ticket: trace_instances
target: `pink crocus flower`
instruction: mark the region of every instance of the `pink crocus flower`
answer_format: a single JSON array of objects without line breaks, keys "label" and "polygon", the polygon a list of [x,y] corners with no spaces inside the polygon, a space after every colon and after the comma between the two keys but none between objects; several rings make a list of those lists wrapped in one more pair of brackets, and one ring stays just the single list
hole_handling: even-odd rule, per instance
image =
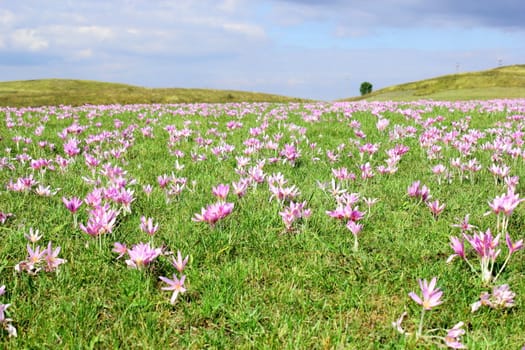
[{"label": "pink crocus flower", "polygon": [[235,203],[216,202],[218,203],[211,204],[206,207],[202,209],[200,214],[196,213],[192,219],[192,221],[197,222],[205,222],[209,223],[213,227],[216,223],[216,222],[224,218],[229,215],[232,211]]},{"label": "pink crocus flower", "polygon": [[521,202],[525,201],[525,199],[519,199],[519,195],[509,190],[507,193],[496,197],[492,202],[488,202],[490,207],[495,214],[503,213],[507,217],[511,216],[514,210]]},{"label": "pink crocus flower", "polygon": [[426,185],[421,186],[420,181],[415,181],[409,186],[407,191],[409,196],[412,197],[418,198],[425,202],[431,198],[430,193],[430,191]]},{"label": "pink crocus flower", "polygon": [[402,327],[401,325],[403,321],[404,317],[406,317],[407,313],[406,310],[405,312],[403,312],[397,320],[391,323],[392,327],[397,330],[400,334],[406,334],[406,332]]},{"label": "pink crocus flower", "polygon": [[387,128],[390,123],[389,119],[381,118],[377,120],[376,127],[380,132],[384,131]]},{"label": "pink crocus flower", "polygon": [[450,226],[460,228],[462,234],[470,231],[475,228],[477,227],[469,223],[469,219],[470,215],[468,214],[466,214],[463,220],[458,224],[453,224]]},{"label": "pink crocus flower", "polygon": [[281,212],[279,212],[287,231],[293,231],[293,224],[296,220],[304,218],[305,219],[309,218],[311,214],[311,210],[306,208],[306,201],[300,202],[301,203],[296,203],[292,201],[289,206],[285,206]]},{"label": "pink crocus flower", "polygon": [[148,198],[151,194],[153,189],[152,185],[148,184],[143,186],[143,191],[146,195]]},{"label": "pink crocus flower", "polygon": [[153,236],[157,231],[159,227],[159,225],[158,224],[154,225],[153,220],[153,218],[146,218],[145,216],[141,216],[140,222],[140,228],[142,232],[149,234],[147,235]]},{"label": "pink crocus flower", "polygon": [[325,211],[329,216],[339,220],[348,220],[356,222],[360,220],[364,217],[365,213],[360,211],[358,206],[354,207],[348,205],[342,206],[344,205],[338,205],[335,210],[331,211]]},{"label": "pink crocus flower", "polygon": [[80,150],[78,146],[79,145],[79,141],[75,138],[71,138],[65,143],[64,144],[64,152],[71,157],[72,157],[80,153]]},{"label": "pink crocus flower", "polygon": [[176,268],[179,273],[182,273],[188,261],[189,257],[188,254],[183,260],[180,250],[177,251],[177,256],[176,260],[174,257],[172,260],[172,265]]},{"label": "pink crocus flower", "polygon": [[415,302],[422,306],[424,310],[430,310],[435,307],[439,305],[443,302],[441,299],[443,293],[438,287],[436,289],[437,277],[433,277],[430,283],[425,280],[418,279],[418,283],[422,293],[422,298],[414,292],[410,292],[409,295]]},{"label": "pink crocus flower", "polygon": [[358,224],[355,222],[350,220],[346,225],[346,226],[353,235],[356,236],[360,233],[363,227],[363,225],[362,224]]},{"label": "pink crocus flower", "polygon": [[8,219],[14,215],[11,213],[6,213],[2,211],[0,211],[0,224],[5,224]]},{"label": "pink crocus flower", "polygon": [[119,259],[121,258],[126,254],[128,250],[125,244],[121,244],[120,242],[115,242],[114,245],[114,247],[112,251],[120,255],[115,259]]},{"label": "pink crocus flower", "polygon": [[523,247],[523,239],[513,243],[509,234],[507,232],[506,234],[506,243],[509,250],[509,254],[512,254],[517,251],[522,249]]},{"label": "pink crocus flower", "polygon": [[185,289],[184,284],[186,276],[184,275],[183,274],[179,280],[175,274],[174,274],[172,280],[162,276],[158,278],[167,284],[169,285],[167,287],[163,287],[160,289],[165,290],[173,291],[173,293],[170,299],[170,302],[173,306],[179,294],[182,293],[186,292],[186,287]]},{"label": "pink crocus flower", "polygon": [[480,295],[480,299],[471,305],[471,312],[475,312],[482,306],[489,306],[490,308],[497,309],[510,308],[515,305],[514,301],[515,293],[511,291],[507,283],[502,285],[493,287],[492,294],[488,292],[484,292]]},{"label": "pink crocus flower", "polygon": [[294,165],[296,160],[300,157],[301,154],[293,144],[285,144],[283,149],[280,153],[280,155],[284,157],[286,161],[287,161],[291,164]]},{"label": "pink crocus flower", "polygon": [[499,240],[500,236],[499,234],[495,237],[493,237],[490,228],[485,232],[479,232],[475,233],[471,236],[466,234],[464,234],[465,239],[469,242],[472,247],[481,258],[488,258],[494,260],[500,254],[500,250],[496,250],[499,244]]},{"label": "pink crocus flower", "polygon": [[44,258],[46,262],[45,271],[50,272],[55,271],[58,267],[60,265],[64,263],[65,261],[64,259],[58,258],[58,254],[60,253],[61,247],[56,247],[53,251],[52,246],[52,242],[49,242],[47,247],[45,251],[44,249],[44,254],[45,254]]},{"label": "pink crocus flower", "polygon": [[82,200],[77,197],[72,197],[71,199],[65,198],[67,197],[62,197],[62,200],[67,209],[72,213],[76,213],[81,206],[82,204]]},{"label": "pink crocus flower", "polygon": [[450,255],[448,259],[447,258],[447,263],[449,263],[457,256],[458,256],[465,260],[466,258],[465,253],[464,242],[457,237],[454,236],[450,237],[451,242],[450,245],[453,250],[454,250],[455,254]]},{"label": "pink crocus flower", "polygon": [[357,224],[356,222],[352,221],[348,221],[347,225],[346,226],[354,236],[354,242],[353,251],[356,252],[358,251],[358,245],[359,247],[358,240],[358,235],[361,231],[363,227],[363,225],[361,224]]},{"label": "pink crocus flower", "polygon": [[28,256],[25,261],[22,262],[15,267],[18,272],[20,269],[25,270],[31,274],[36,274],[41,269],[38,267],[43,260],[46,254],[45,250],[41,250],[41,246],[38,246],[33,250],[29,244],[27,246]]},{"label": "pink crocus flower", "polygon": [[115,224],[118,212],[112,209],[106,204],[105,206],[97,207],[90,211],[87,226],[85,226],[81,223],[79,226],[81,230],[93,237],[112,232],[114,224]]},{"label": "pink crocus flower", "polygon": [[137,269],[141,269],[146,266],[147,266],[157,258],[162,252],[162,248],[152,248],[149,243],[140,243],[135,245],[127,251],[129,258],[126,263],[129,267]]},{"label": "pink crocus flower", "polygon": [[437,219],[440,214],[442,213],[445,208],[446,205],[444,204],[440,204],[439,200],[435,200],[435,201],[428,203],[427,204],[427,205],[431,212],[434,218]]},{"label": "pink crocus flower", "polygon": [[32,243],[34,244],[35,243],[39,241],[42,237],[42,235],[40,235],[40,233],[38,229],[33,230],[32,226],[29,230],[29,233],[24,235],[24,237]]},{"label": "pink crocus flower", "polygon": [[212,194],[220,200],[224,201],[226,198],[228,194],[230,189],[229,185],[225,184],[220,184],[212,188]]},{"label": "pink crocus flower", "polygon": [[457,349],[466,349],[467,347],[463,344],[460,341],[460,337],[465,334],[465,330],[463,329],[462,328],[464,324],[463,322],[458,322],[452,329],[448,330],[447,334],[444,339],[445,343],[446,346],[450,348]]},{"label": "pink crocus flower", "polygon": [[245,195],[248,188],[249,183],[249,179],[241,179],[237,182],[233,182],[232,185],[233,189],[233,193],[239,198],[241,198]]}]

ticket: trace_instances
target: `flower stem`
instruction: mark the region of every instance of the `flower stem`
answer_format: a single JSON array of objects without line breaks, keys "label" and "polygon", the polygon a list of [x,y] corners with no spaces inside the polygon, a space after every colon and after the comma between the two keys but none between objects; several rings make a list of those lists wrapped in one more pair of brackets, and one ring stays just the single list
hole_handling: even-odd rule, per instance
[{"label": "flower stem", "polygon": [[421,314],[420,322],[418,328],[416,335],[416,338],[419,339],[421,337],[422,333],[424,317],[425,313],[425,309],[423,307]]},{"label": "flower stem", "polygon": [[353,251],[356,252],[358,251],[358,242],[357,235],[354,235],[354,242]]},{"label": "flower stem", "polygon": [[505,268],[508,262],[509,261],[512,254],[512,253],[509,252],[509,253],[501,268],[497,274],[494,278],[493,281],[495,282],[499,276]]}]

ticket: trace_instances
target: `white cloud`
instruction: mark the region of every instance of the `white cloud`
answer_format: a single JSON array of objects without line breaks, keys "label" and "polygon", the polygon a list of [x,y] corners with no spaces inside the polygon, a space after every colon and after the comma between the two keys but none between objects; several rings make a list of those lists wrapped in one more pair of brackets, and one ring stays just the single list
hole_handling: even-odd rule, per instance
[{"label": "white cloud", "polygon": [[225,23],[221,26],[227,31],[230,32],[244,35],[249,37],[258,38],[265,38],[266,36],[264,29],[262,27],[255,25],[243,23]]},{"label": "white cloud", "polygon": [[38,31],[34,29],[29,29],[19,29],[12,32],[11,37],[11,45],[18,49],[33,51],[40,51],[48,48],[49,44],[47,40],[41,37]]},{"label": "white cloud", "polygon": [[13,25],[15,21],[15,16],[11,11],[5,10],[1,10],[0,8],[0,27],[8,27]]},{"label": "white cloud", "polygon": [[91,58],[93,55],[93,51],[91,48],[87,48],[85,49],[77,50],[74,54],[74,58],[81,60],[84,59]]},{"label": "white cloud", "polygon": [[110,40],[114,38],[115,34],[113,30],[109,27],[97,26],[81,26],[76,29],[72,29],[77,32],[81,35],[85,35],[90,38],[97,40]]}]

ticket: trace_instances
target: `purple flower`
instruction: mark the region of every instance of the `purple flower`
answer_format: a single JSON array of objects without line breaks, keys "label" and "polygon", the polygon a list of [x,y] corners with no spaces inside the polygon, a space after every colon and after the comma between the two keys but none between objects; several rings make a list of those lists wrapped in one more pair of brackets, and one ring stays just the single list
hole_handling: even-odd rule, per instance
[{"label": "purple flower", "polygon": [[52,243],[50,241],[46,250],[44,250],[46,265],[45,269],[47,272],[51,272],[56,270],[57,269],[59,265],[63,264],[65,261],[64,259],[58,258],[58,254],[60,253],[61,247],[56,247],[53,251],[52,247]]},{"label": "purple flower", "polygon": [[115,242],[114,244],[114,248],[112,251],[120,255],[115,259],[119,259],[121,258],[126,254],[128,250],[125,244],[122,244],[118,242]]},{"label": "purple flower", "polygon": [[24,237],[32,243],[34,244],[35,243],[40,240],[42,236],[41,236],[39,231],[38,229],[34,230],[32,229],[34,228],[30,228],[29,231],[29,233],[24,235]]},{"label": "purple flower", "polygon": [[77,139],[73,138],[71,138],[63,145],[64,149],[64,152],[68,154],[71,158],[72,157],[80,153],[80,149],[78,147],[79,142]]},{"label": "purple flower", "polygon": [[182,255],[180,251],[178,249],[177,254],[177,259],[173,258],[172,261],[172,265],[177,269],[179,273],[182,273],[188,261],[189,257],[190,256],[187,256],[183,259],[182,260]]},{"label": "purple flower", "polygon": [[480,300],[479,300],[471,305],[471,311],[474,312],[478,310],[482,306],[488,306],[494,309],[510,308],[514,306],[514,301],[515,293],[511,291],[507,283],[502,285],[493,287],[492,294],[488,292],[483,292],[480,296]]},{"label": "purple flower", "polygon": [[461,228],[460,229],[463,234],[464,233],[470,231],[475,228],[477,227],[475,226],[470,224],[469,221],[469,214],[466,214],[464,218],[459,224],[454,224],[450,226],[455,227]]},{"label": "purple flower", "polygon": [[354,236],[357,236],[360,232],[362,230],[363,226],[362,224],[358,224],[355,222],[350,220],[346,225],[346,226]]},{"label": "purple flower", "polygon": [[5,224],[5,222],[6,222],[8,218],[12,217],[14,215],[11,213],[5,213],[1,211],[0,212],[0,224]]},{"label": "purple flower", "polygon": [[101,207],[97,207],[90,211],[88,219],[87,226],[80,224],[79,225],[82,231],[94,237],[110,232],[112,232],[114,224],[115,224],[118,212],[114,210],[110,209],[109,204]]},{"label": "purple flower", "polygon": [[523,239],[513,243],[511,240],[510,236],[507,232],[506,235],[506,242],[509,250],[509,254],[512,254],[517,251],[522,249],[523,247]]},{"label": "purple flower", "polygon": [[62,197],[62,200],[67,209],[72,213],[76,213],[82,204],[82,200],[76,197],[72,197],[71,199],[67,199],[66,197]]},{"label": "purple flower", "polygon": [[511,215],[516,207],[525,200],[519,198],[519,194],[514,193],[509,190],[507,193],[500,196],[495,197],[493,201],[488,203],[490,207],[495,214],[503,213],[507,217]]},{"label": "purple flower", "polygon": [[140,222],[140,229],[144,232],[151,236],[153,236],[157,231],[159,227],[159,225],[158,224],[154,225],[153,222],[153,218],[146,218],[145,216],[141,216]]},{"label": "purple flower", "polygon": [[218,198],[218,200],[220,200],[224,201],[226,198],[228,194],[230,189],[229,185],[225,184],[220,184],[212,188],[212,192],[214,196]]},{"label": "purple flower", "polygon": [[458,256],[465,260],[466,258],[465,253],[464,242],[457,237],[453,236],[450,237],[451,242],[450,247],[454,250],[455,254],[450,255],[448,259],[447,258],[447,263],[449,263],[457,256]]},{"label": "purple flower", "polygon": [[404,329],[402,328],[401,324],[404,318],[407,314],[407,313],[405,310],[396,321],[392,322],[392,326],[401,334],[405,334],[406,333]]},{"label": "purple flower", "polygon": [[147,243],[140,243],[135,245],[130,249],[129,248],[127,252],[130,259],[126,260],[126,264],[131,268],[140,269],[147,266],[159,256],[162,252],[162,248],[153,248]]},{"label": "purple flower", "polygon": [[429,203],[427,201],[427,205],[435,219],[442,213],[445,208],[445,204],[440,204],[438,199],[434,201]]},{"label": "purple flower", "polygon": [[169,290],[173,291],[173,293],[170,299],[170,303],[173,305],[174,304],[179,293],[183,293],[186,292],[186,288],[184,287],[184,283],[186,276],[184,275],[181,276],[180,280],[179,280],[174,273],[172,280],[162,276],[158,278],[167,284],[168,284],[168,287],[163,287],[160,289],[165,290]]},{"label": "purple flower", "polygon": [[493,260],[495,260],[500,253],[500,250],[495,249],[499,245],[499,241],[500,235],[493,237],[489,227],[485,233],[481,232],[474,233],[472,236],[464,234],[465,239],[469,242],[472,247],[481,258],[487,258]]},{"label": "purple flower", "polygon": [[415,181],[408,187],[407,192],[410,198],[411,197],[412,197],[420,199],[425,202],[431,198],[430,191],[426,185],[421,186],[420,181]]},{"label": "purple flower", "polygon": [[433,277],[429,284],[426,280],[419,279],[418,281],[422,294],[422,298],[413,292],[410,292],[409,295],[414,301],[422,306],[424,310],[430,310],[434,307],[439,306],[442,302],[441,297],[443,293],[439,288],[436,288],[437,278]]},{"label": "purple flower", "polygon": [[447,334],[444,339],[445,343],[449,348],[458,349],[466,349],[467,347],[463,344],[460,341],[460,337],[465,334],[465,330],[462,329],[462,328],[464,324],[463,322],[458,322],[452,329],[448,330]]},{"label": "purple flower", "polygon": [[229,215],[233,211],[234,203],[218,202],[207,206],[205,209],[203,207],[200,214],[195,214],[191,221],[198,222],[205,222],[209,223],[213,227],[216,223],[216,222],[224,218]]}]

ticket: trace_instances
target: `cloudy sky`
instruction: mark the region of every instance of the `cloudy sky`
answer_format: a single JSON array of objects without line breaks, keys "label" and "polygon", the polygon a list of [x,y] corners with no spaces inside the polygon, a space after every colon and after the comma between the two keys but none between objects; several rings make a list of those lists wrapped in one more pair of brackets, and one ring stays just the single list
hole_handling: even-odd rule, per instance
[{"label": "cloudy sky", "polygon": [[0,81],[48,78],[74,78],[126,83],[150,87],[195,87],[257,91],[327,100],[358,95],[360,82],[369,81],[377,88],[451,73],[489,69],[500,65],[525,64],[525,0],[354,0],[99,0],[0,0]]}]

